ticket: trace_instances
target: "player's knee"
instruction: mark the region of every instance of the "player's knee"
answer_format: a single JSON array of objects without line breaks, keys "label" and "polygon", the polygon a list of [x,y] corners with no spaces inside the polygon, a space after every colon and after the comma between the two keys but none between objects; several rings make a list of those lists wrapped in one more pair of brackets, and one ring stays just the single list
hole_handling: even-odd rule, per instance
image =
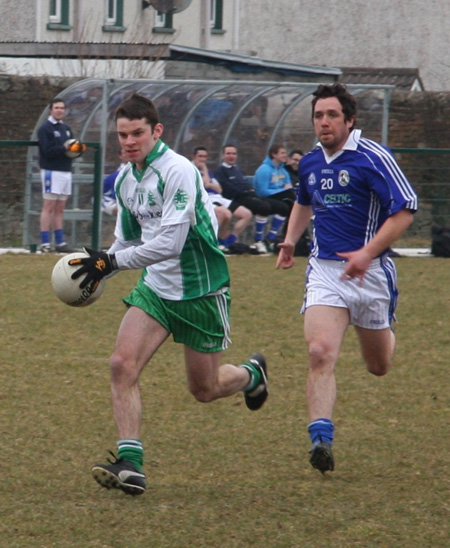
[{"label": "player's knee", "polygon": [[196,400],[201,403],[208,403],[212,401],[216,398],[215,392],[208,387],[196,386],[191,386],[190,391]]},{"label": "player's knee", "polygon": [[367,368],[368,372],[376,376],[383,376],[387,374],[390,369],[392,365],[392,361],[390,360],[381,361],[367,362]]},{"label": "player's knee", "polygon": [[333,369],[336,360],[336,356],[332,349],[329,345],[324,342],[318,341],[314,341],[309,344],[308,349],[310,369],[321,369],[328,368]]},{"label": "player's knee", "polygon": [[126,358],[125,356],[118,352],[114,352],[111,356],[110,361],[110,367],[112,379],[113,382],[122,382],[126,380],[128,384],[132,384],[137,381],[138,375],[138,369],[136,363],[131,360]]}]

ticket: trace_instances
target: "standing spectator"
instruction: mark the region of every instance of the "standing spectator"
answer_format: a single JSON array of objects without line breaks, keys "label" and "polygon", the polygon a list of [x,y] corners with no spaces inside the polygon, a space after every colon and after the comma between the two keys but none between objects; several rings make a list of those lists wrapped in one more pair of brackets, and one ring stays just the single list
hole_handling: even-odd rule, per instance
[{"label": "standing spectator", "polygon": [[68,253],[72,252],[65,240],[63,229],[63,215],[67,199],[72,194],[72,159],[65,155],[68,149],[67,140],[74,138],[69,126],[63,122],[65,111],[65,102],[59,98],[55,98],[50,104],[50,114],[48,118],[39,128],[37,134],[39,146],[39,165],[41,172],[43,199],[43,205],[40,217],[41,245],[41,252],[46,253],[51,252],[51,230],[54,230],[55,248],[56,252]]},{"label": "standing spectator", "polygon": [[160,346],[172,335],[175,341],[184,345],[185,368],[189,390],[198,401],[205,403],[243,391],[248,409],[257,410],[263,405],[268,395],[265,358],[259,354],[254,354],[239,365],[221,364],[222,350],[227,348],[229,341],[230,278],[226,258],[217,245],[217,222],[212,205],[201,182],[199,172],[188,159],[174,152],[161,139],[163,129],[154,102],[134,93],[117,108],[115,119],[119,141],[130,161],[120,175],[116,188],[119,209],[115,229],[115,241],[107,253],[89,250],[90,257],[70,261],[70,265],[82,265],[71,276],[75,279],[86,273],[79,287],[85,287],[118,270],[144,269],[136,286],[125,300],[127,308],[117,335],[115,348],[110,361],[113,412],[118,432],[118,458],[108,464],[96,464],[92,469],[93,478],[103,487],[120,489],[129,495],[140,495],[146,491],[146,477],[143,469],[144,449],[140,434],[142,410],[139,376]]},{"label": "standing spectator", "polygon": [[[253,215],[251,211],[243,206],[239,206],[233,212],[229,209],[232,201],[223,197],[221,186],[207,166],[208,152],[206,148],[202,146],[198,146],[193,149],[192,162],[198,168],[201,174],[205,188],[214,207],[215,212],[219,222],[219,229],[218,234],[219,244],[224,247],[225,251],[231,253],[233,252],[233,248],[238,240],[239,236],[248,225],[251,220]],[[231,230],[230,227],[233,217],[237,219]]]},{"label": "standing spectator", "polygon": [[298,187],[299,179],[299,173],[298,175],[299,167],[299,163],[301,159],[304,155],[300,149],[293,149],[289,154],[286,161],[285,168],[287,172],[288,172],[290,176],[291,182],[294,188]]},{"label": "standing spectator", "polygon": [[[257,196],[253,184],[247,180],[243,172],[237,165],[237,149],[234,145],[228,144],[223,147],[222,156],[222,164],[214,173],[215,177],[221,185],[223,194],[225,197],[232,200],[230,208],[233,212],[238,206],[243,206],[250,210],[255,216],[255,248],[260,253],[267,253],[267,251],[274,251],[274,245],[275,239],[279,230],[289,213],[289,207],[287,203],[267,197],[263,198]],[[269,233],[265,240],[265,231],[269,216],[273,216]]]},{"label": "standing spectator", "polygon": [[378,376],[386,375],[392,364],[395,347],[395,336],[391,327],[397,300],[395,265],[386,253],[390,246],[411,224],[417,205],[416,194],[388,150],[373,141],[362,137],[360,130],[354,128],[356,121],[356,100],[342,84],[320,85],[313,94],[312,119],[319,145],[300,161],[300,181],[296,203],[293,208],[284,243],[280,244],[277,267],[292,268],[295,244],[314,214],[314,243],[307,271],[306,290],[302,311],[305,315],[304,332],[309,355],[309,371],[307,383],[307,400],[310,423],[308,427],[311,440],[310,464],[322,473],[335,468],[332,448],[334,429],[332,417],[336,396],[335,367],[347,327],[354,324],[363,357],[369,372]]}]

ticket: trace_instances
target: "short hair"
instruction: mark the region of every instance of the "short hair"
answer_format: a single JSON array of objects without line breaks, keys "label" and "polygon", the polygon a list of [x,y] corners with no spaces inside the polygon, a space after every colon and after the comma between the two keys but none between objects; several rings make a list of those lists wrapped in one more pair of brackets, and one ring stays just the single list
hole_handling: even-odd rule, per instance
[{"label": "short hair", "polygon": [[203,151],[207,153],[208,151],[206,147],[204,146],[195,146],[192,151],[192,156],[196,156],[198,152]]},{"label": "short hair", "polygon": [[268,156],[271,158],[281,150],[279,149],[285,149],[285,146],[278,144],[272,144],[270,148],[269,147]]},{"label": "short hair", "polygon": [[130,120],[136,120],[145,119],[153,129],[159,122],[159,114],[154,102],[144,96],[134,93],[123,101],[118,107],[115,112],[115,121],[119,118],[126,118]]},{"label": "short hair", "polygon": [[226,148],[231,147],[236,149],[237,152],[237,148],[235,144],[231,143],[228,143],[224,145],[222,149],[222,152],[224,152]]},{"label": "short hair", "polygon": [[49,109],[51,110],[56,103],[63,103],[65,107],[65,104],[66,106],[65,100],[59,97],[56,97],[52,99],[49,104]]},{"label": "short hair", "polygon": [[337,98],[341,105],[345,121],[350,121],[353,117],[356,122],[357,107],[355,98],[347,89],[343,84],[336,83],[331,85],[327,85],[323,84],[319,86],[313,94],[312,107],[312,117],[314,117],[315,106],[318,100],[333,97]]},{"label": "short hair", "polygon": [[294,154],[298,154],[302,156],[304,156],[304,154],[302,150],[298,149],[295,149],[291,151],[288,155],[291,159]]}]

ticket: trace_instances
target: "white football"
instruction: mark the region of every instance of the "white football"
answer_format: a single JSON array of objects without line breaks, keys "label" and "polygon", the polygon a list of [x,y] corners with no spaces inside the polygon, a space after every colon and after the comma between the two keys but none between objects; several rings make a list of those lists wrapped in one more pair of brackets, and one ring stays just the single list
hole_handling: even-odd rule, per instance
[{"label": "white football", "polygon": [[82,143],[77,139],[72,138],[68,140],[64,143],[66,147],[68,147],[65,153],[67,157],[74,159],[80,157],[86,149],[86,145]]},{"label": "white football", "polygon": [[91,304],[97,300],[101,295],[104,289],[105,284],[105,280],[101,280],[96,290],[92,291],[93,282],[81,290],[79,286],[86,275],[86,273],[74,280],[71,277],[74,272],[82,266],[78,265],[73,266],[69,265],[69,261],[73,259],[88,257],[88,254],[81,252],[75,252],[64,256],[56,263],[53,269],[51,279],[54,292],[61,301],[73,307],[83,307]]}]

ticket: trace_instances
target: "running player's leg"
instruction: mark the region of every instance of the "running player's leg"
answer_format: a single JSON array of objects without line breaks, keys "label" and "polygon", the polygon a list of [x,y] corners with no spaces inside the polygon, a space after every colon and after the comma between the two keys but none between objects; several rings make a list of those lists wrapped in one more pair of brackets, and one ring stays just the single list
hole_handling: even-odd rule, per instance
[{"label": "running player's leg", "polygon": [[395,336],[392,330],[388,328],[378,330],[368,329],[357,326],[354,326],[359,339],[362,355],[367,367],[368,371],[373,374],[379,376],[385,375],[389,370],[392,364],[395,350]]},{"label": "running player's leg", "polygon": [[248,369],[230,364],[220,365],[221,352],[207,353],[199,352],[189,347],[185,346],[185,358],[188,387],[190,391],[198,401],[206,403],[216,399],[226,397],[245,389],[249,385],[251,378]]},{"label": "running player's leg", "polygon": [[346,308],[335,307],[320,305],[314,305],[306,308],[304,329],[309,355],[309,370],[307,382],[307,402],[310,421],[308,429],[312,445],[310,452],[310,464],[322,473],[334,470],[334,459],[332,451],[332,447],[334,436],[334,425],[332,421],[332,417],[336,396],[335,364],[337,360],[345,332],[349,322],[349,314]]},{"label": "running player's leg", "polygon": [[337,360],[345,332],[349,323],[349,316],[347,308],[334,307],[319,305],[314,305],[307,308],[305,312],[304,330],[309,356],[309,370],[307,382],[307,402],[310,421],[325,417],[331,419],[336,396],[335,364]]},{"label": "running player's leg", "polygon": [[105,464],[97,464],[92,467],[93,478],[103,487],[120,489],[131,495],[140,495],[146,491],[146,477],[143,470],[144,456],[144,448],[140,436],[140,429],[142,413],[142,408],[139,384],[139,375],[146,364],[168,336],[168,331],[154,318],[139,308],[131,306],[126,313],[123,319],[117,336],[115,348],[110,360],[111,370],[111,384],[113,412],[118,432],[118,439],[117,444],[118,454],[115,460]]},{"label": "running player's leg", "polygon": [[111,383],[113,410],[115,420],[120,438],[139,438],[140,434],[141,412],[141,401],[139,385],[139,376],[142,370],[157,350],[169,335],[168,331],[154,318],[139,308],[131,306],[126,312],[118,332],[115,348],[110,360],[111,372]]}]

